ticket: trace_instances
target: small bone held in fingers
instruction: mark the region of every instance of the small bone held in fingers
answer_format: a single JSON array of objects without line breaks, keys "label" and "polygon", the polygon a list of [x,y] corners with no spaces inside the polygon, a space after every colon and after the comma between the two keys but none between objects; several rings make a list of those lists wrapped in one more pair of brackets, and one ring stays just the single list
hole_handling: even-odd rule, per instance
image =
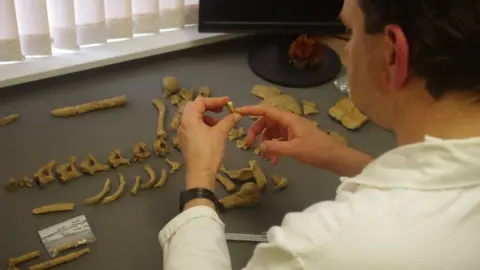
[{"label": "small bone held in fingers", "polygon": [[234,102],[228,101],[226,105],[229,112],[229,113],[233,114],[237,112],[236,111],[234,104],[232,103]]}]

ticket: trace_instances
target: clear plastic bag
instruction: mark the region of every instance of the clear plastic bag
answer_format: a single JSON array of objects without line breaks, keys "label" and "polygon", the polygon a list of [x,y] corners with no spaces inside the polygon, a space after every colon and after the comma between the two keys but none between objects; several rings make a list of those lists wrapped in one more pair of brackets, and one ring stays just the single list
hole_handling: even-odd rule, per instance
[{"label": "clear plastic bag", "polygon": [[351,92],[350,91],[348,83],[348,79],[346,75],[344,76],[339,78],[334,81],[334,85],[342,92],[347,93]]},{"label": "clear plastic bag", "polygon": [[85,216],[82,215],[44,229],[38,231],[41,240],[51,257],[55,257],[64,252],[77,247],[97,241]]}]

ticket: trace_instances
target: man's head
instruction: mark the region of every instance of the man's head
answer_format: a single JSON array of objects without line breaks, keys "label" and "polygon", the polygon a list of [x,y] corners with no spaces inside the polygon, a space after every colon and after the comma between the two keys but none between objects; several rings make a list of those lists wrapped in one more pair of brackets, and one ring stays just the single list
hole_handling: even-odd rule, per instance
[{"label": "man's head", "polygon": [[407,109],[409,103],[414,99],[424,99],[434,103],[447,97],[452,94],[469,93],[480,96],[480,0],[346,0],[340,17],[352,32],[350,42],[346,48],[347,62],[352,99],[359,108],[378,124],[386,128],[392,128],[395,115]]}]

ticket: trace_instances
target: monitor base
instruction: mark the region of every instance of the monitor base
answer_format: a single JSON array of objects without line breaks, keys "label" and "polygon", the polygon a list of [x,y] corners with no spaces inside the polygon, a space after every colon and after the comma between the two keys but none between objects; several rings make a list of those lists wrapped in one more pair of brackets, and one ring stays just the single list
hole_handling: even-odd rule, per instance
[{"label": "monitor base", "polygon": [[255,74],[263,79],[280,86],[296,88],[304,88],[316,86],[324,84],[334,79],[341,72],[341,61],[337,53],[327,46],[323,45],[325,52],[323,62],[317,66],[311,67],[304,69],[297,69],[290,62],[288,52],[291,41],[281,40],[277,40],[277,42],[271,42],[262,45],[250,51],[248,59],[249,66]]}]

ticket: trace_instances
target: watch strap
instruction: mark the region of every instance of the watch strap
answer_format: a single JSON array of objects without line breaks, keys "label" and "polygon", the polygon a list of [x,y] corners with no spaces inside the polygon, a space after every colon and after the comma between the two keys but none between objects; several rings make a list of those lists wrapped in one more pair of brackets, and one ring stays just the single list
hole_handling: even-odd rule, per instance
[{"label": "watch strap", "polygon": [[197,199],[207,199],[213,202],[214,205],[217,211],[221,212],[225,211],[223,206],[219,201],[217,197],[214,193],[214,192],[208,189],[202,188],[193,188],[188,190],[187,190],[180,193],[180,197],[179,210],[181,213],[184,209],[186,204],[192,200]]}]

